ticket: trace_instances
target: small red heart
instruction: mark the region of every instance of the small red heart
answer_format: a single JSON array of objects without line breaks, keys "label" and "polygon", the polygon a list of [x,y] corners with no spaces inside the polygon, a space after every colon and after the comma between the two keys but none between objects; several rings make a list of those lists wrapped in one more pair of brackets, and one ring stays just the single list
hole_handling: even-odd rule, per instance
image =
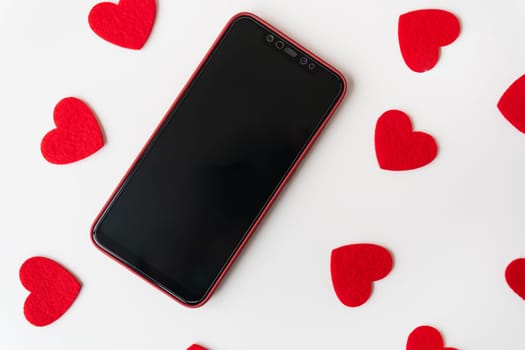
[{"label": "small red heart", "polygon": [[376,155],[380,168],[387,170],[394,170],[398,171],[415,169],[426,165],[434,160],[437,154],[437,145],[433,137],[426,133],[413,131],[410,119],[404,112],[397,110],[389,110],[382,114],[376,123],[375,136],[375,143]]},{"label": "small red heart", "polygon": [[92,8],[88,18],[89,24],[93,31],[102,38],[114,44],[122,47],[136,50],[140,50],[145,44],[152,30],[156,15],[156,0],[120,0],[118,4],[107,2],[101,3]]},{"label": "small red heart", "polygon": [[507,120],[516,128],[523,133],[525,133],[525,75],[522,76],[512,83],[512,84],[505,92],[502,96],[497,105],[500,111]]},{"label": "small red heart", "polygon": [[62,266],[56,262],[50,259],[42,257],[34,257],[25,261],[21,267],[19,273],[21,282],[26,289],[32,293],[27,298],[24,305],[24,314],[27,320],[32,324],[36,326],[45,326],[55,321],[63,315],[73,303],[77,297],[81,288],[80,284],[74,276]]},{"label": "small red heart", "polygon": [[424,72],[433,68],[436,64],[439,58],[440,52],[440,47],[448,45],[455,41],[459,35],[460,31],[460,24],[458,18],[453,14],[447,11],[435,9],[426,9],[409,12],[404,14],[399,17],[398,28],[398,35],[400,48],[404,61],[410,69],[416,72]]},{"label": "small red heart", "polygon": [[505,274],[506,280],[511,289],[516,293],[523,299],[525,300],[525,258],[521,258],[515,260],[509,264],[506,270]]},{"label": "small red heart", "polygon": [[54,164],[68,164],[85,158],[91,155],[100,149],[104,144],[103,134],[99,125],[93,113],[85,103],[77,98],[70,97],[62,100],[56,105],[54,112],[54,121],[57,128],[47,133],[41,143],[41,152],[45,159]]},{"label": "small red heart", "polygon": [[187,350],[207,350],[207,349],[197,344],[194,344],[190,346]]},{"label": "small red heart", "polygon": [[331,271],[332,283],[337,296],[344,305],[351,307],[356,307],[365,303],[370,297],[373,287],[373,282],[380,280],[387,276],[392,269],[393,261],[391,254],[383,247],[372,244],[352,244],[333,249],[331,256]]},{"label": "small red heart", "polygon": [[407,340],[406,350],[458,350],[455,348],[444,348],[444,342],[442,336],[439,331],[432,327],[428,326],[420,326],[412,331]]}]

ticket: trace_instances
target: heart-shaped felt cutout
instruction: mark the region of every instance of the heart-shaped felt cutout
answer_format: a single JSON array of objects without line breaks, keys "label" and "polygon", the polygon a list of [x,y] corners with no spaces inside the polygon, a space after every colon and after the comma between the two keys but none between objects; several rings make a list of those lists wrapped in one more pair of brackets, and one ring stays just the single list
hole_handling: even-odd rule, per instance
[{"label": "heart-shaped felt cutout", "polygon": [[334,249],[331,254],[331,272],[332,282],[336,295],[343,304],[350,307],[356,307],[362,305],[370,298],[372,291],[374,282],[382,279],[388,275],[391,271],[393,266],[393,260],[391,255],[388,250],[383,247],[372,244],[351,244]]},{"label": "heart-shaped felt cutout", "polygon": [[81,286],[77,279],[61,265],[50,259],[42,257],[32,257],[24,262],[20,269],[20,280],[24,287],[32,293],[27,298],[24,305],[24,314],[27,320],[32,324],[36,326],[45,326],[51,324],[63,315],[69,308],[78,296]]},{"label": "heart-shaped felt cutout", "polygon": [[104,144],[103,134],[95,116],[88,106],[82,101],[73,97],[69,97],[60,101],[56,106],[54,112],[54,121],[57,128],[47,133],[41,143],[41,152],[45,159],[54,164],[68,164],[86,158],[99,150]]},{"label": "heart-shaped felt cutout", "polygon": [[510,263],[506,269],[505,276],[507,282],[511,289],[523,299],[525,300],[525,258],[517,259]]},{"label": "heart-shaped felt cutout", "polygon": [[197,344],[194,344],[190,346],[187,350],[207,350],[207,349]]},{"label": "heart-shaped felt cutout", "polygon": [[399,44],[403,59],[409,68],[416,72],[424,72],[433,68],[438,61],[440,53],[440,47],[448,45],[455,41],[459,35],[460,31],[460,25],[459,21],[455,15],[447,11],[436,9],[426,9],[409,12],[399,16],[398,31]]},{"label": "heart-shaped felt cutout", "polygon": [[382,114],[376,123],[375,136],[375,143],[376,155],[379,165],[382,169],[398,171],[415,169],[426,165],[434,160],[437,154],[438,147],[433,137],[426,133],[413,131],[410,119],[404,112],[397,110],[390,110]]},{"label": "heart-shaped felt cutout", "polygon": [[156,0],[120,0],[117,4],[109,2],[104,2],[99,4],[92,8],[88,18],[89,24],[93,31],[99,36],[105,40],[119,46],[130,49],[139,50],[144,46],[152,30],[156,15]]},{"label": "heart-shaped felt cutout", "polygon": [[505,118],[516,128],[521,132],[525,134],[525,75],[523,75],[514,82],[512,84],[505,92],[500,99],[497,106]]},{"label": "heart-shaped felt cutout", "polygon": [[442,336],[439,331],[432,327],[428,326],[420,326],[412,331],[408,338],[406,346],[406,350],[457,350],[456,348],[444,347],[444,342]]}]

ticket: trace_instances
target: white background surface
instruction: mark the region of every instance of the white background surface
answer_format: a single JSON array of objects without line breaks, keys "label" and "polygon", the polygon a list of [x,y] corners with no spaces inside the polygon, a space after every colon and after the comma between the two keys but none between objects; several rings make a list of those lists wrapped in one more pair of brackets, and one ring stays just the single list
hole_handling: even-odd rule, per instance
[{"label": "white background surface", "polygon": [[[2,252],[0,256],[0,349],[184,349],[196,341],[214,350],[323,349],[404,349],[408,334],[418,325],[429,324],[441,329],[448,345],[464,350],[525,349],[525,303],[505,284],[504,269],[511,260],[525,256],[524,216],[525,138],[499,114],[495,104],[507,87],[525,72],[525,3],[521,1],[304,1],[159,1],[157,21],[149,41],[141,52],[126,50],[103,41],[90,30],[86,17],[97,0],[0,0],[0,143],[1,171],[0,191]],[[93,219],[228,19],[241,10],[253,11],[344,71],[354,87],[214,296],[200,309],[184,308],[96,250],[88,237]],[[32,327],[23,317],[22,306],[28,293],[18,281],[18,270],[23,261],[37,254],[58,260],[78,276],[84,286],[75,304],[60,320],[45,328]],[[55,166],[47,163],[38,151],[41,138],[53,127],[52,114],[55,104],[67,95],[82,98],[92,107],[102,124],[108,144],[94,156],[73,165]],[[328,262],[332,248],[356,242],[374,242],[388,247],[396,257],[393,273],[375,285],[374,295],[363,307],[353,309],[342,306],[332,290]],[[457,13],[463,27],[458,41],[444,49],[438,66],[423,75],[410,71],[402,60],[397,43],[397,18],[406,11],[436,7]],[[432,133],[441,148],[437,159],[428,166],[414,171],[396,173],[379,170],[372,145],[375,122],[381,113],[394,107],[409,113],[418,129]]]}]

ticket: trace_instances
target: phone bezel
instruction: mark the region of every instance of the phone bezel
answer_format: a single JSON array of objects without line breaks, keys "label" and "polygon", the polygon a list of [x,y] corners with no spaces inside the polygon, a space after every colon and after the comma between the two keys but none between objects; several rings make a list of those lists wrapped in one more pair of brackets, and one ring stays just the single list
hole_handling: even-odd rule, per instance
[{"label": "phone bezel", "polygon": [[[226,24],[177,97],[133,162],[95,219],[90,232],[90,237],[94,245],[105,254],[184,306],[194,308],[202,306],[207,302],[222,280],[246,244],[273,203],[317,138],[322,131],[345,96],[347,89],[347,83],[343,74],[331,65],[259,17],[249,12],[242,12],[233,16]],[[96,229],[98,224],[104,216],[112,202],[119,193],[149,148],[151,144],[165,125],[173,109],[179,104],[194,80],[199,74],[225,35],[234,23],[244,17],[249,18],[270,31],[274,33],[299,50],[303,52],[336,76],[341,83],[341,89],[339,97],[323,121],[296,160],[261,212],[249,231],[239,244],[227,263],[201,300],[193,301],[186,300],[155,279],[150,275],[127,263],[125,259],[118,256],[117,252],[110,251],[96,240]]]}]

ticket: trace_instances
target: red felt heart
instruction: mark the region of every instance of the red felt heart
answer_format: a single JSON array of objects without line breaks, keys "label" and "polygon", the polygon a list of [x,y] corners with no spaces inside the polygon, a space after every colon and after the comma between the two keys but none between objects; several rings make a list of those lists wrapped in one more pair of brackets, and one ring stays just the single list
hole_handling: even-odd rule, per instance
[{"label": "red felt heart", "polygon": [[93,31],[102,38],[114,44],[122,47],[136,50],[140,50],[145,44],[151,32],[155,20],[156,12],[156,0],[120,0],[118,4],[107,2],[101,3],[92,8],[88,18],[89,24]]},{"label": "red felt heart", "polygon": [[24,314],[27,320],[32,324],[36,326],[45,326],[55,321],[65,313],[77,298],[81,285],[73,275],[58,263],[50,259],[42,257],[34,257],[25,261],[21,267],[19,273],[21,282],[26,289],[32,293],[27,298],[24,305]]},{"label": "red felt heart", "polygon": [[428,326],[420,326],[412,331],[407,340],[406,350],[458,350],[455,348],[445,348],[443,339],[439,331],[432,327]]},{"label": "red felt heart", "polygon": [[56,105],[54,112],[54,121],[57,128],[47,133],[41,143],[41,152],[45,159],[54,164],[65,164],[74,162],[85,158],[91,155],[97,151],[104,145],[104,141],[101,129],[93,113],[85,103],[77,98],[70,97],[62,100]]},{"label": "red felt heart", "polygon": [[505,274],[506,280],[511,289],[516,293],[523,299],[525,300],[525,258],[521,258],[515,260],[509,264],[506,270]]},{"label": "red felt heart", "polygon": [[195,344],[191,345],[187,350],[207,350],[207,349],[199,345]]},{"label": "red felt heart", "polygon": [[352,244],[333,249],[331,256],[331,271],[332,283],[337,296],[344,305],[351,307],[356,307],[365,303],[369,298],[372,292],[373,282],[380,280],[387,276],[392,269],[393,261],[391,254],[383,247],[372,244]]},{"label": "red felt heart", "polygon": [[399,17],[398,28],[398,35],[401,52],[404,60],[409,68],[416,72],[424,72],[433,68],[436,64],[439,58],[440,52],[440,47],[448,45],[455,41],[459,35],[460,31],[460,23],[456,16],[447,11],[435,9],[426,9],[409,12],[404,14]]},{"label": "red felt heart", "polygon": [[525,75],[523,75],[514,82],[505,92],[502,96],[497,105],[500,111],[507,120],[516,128],[523,133],[525,133]]},{"label": "red felt heart", "polygon": [[414,132],[409,118],[404,112],[397,110],[389,110],[380,117],[377,122],[375,132],[375,143],[376,155],[380,168],[387,170],[408,170],[418,168],[424,166],[433,161],[437,154],[437,145],[433,137],[423,132]]}]

